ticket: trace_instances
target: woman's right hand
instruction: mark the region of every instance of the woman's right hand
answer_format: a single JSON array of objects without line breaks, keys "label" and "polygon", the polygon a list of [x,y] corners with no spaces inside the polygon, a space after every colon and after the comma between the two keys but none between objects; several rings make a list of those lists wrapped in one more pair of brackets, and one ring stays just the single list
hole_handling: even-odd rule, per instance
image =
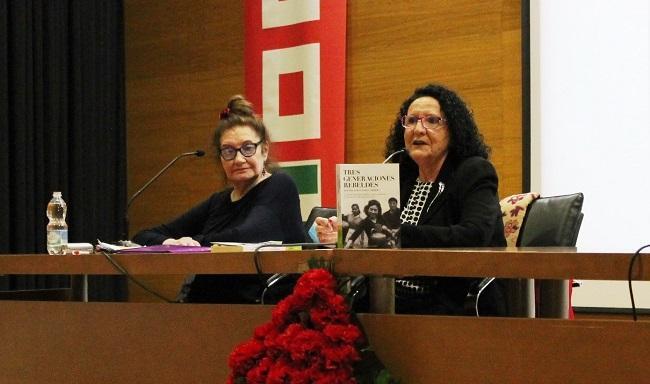
[{"label": "woman's right hand", "polygon": [[183,237],[176,239],[170,238],[166,239],[162,244],[164,245],[168,245],[189,246],[200,246],[199,242],[190,237]]},{"label": "woman's right hand", "polygon": [[315,219],[316,229],[316,233],[320,243],[336,243],[338,238],[338,220],[336,216],[333,216],[329,218],[319,217]]}]

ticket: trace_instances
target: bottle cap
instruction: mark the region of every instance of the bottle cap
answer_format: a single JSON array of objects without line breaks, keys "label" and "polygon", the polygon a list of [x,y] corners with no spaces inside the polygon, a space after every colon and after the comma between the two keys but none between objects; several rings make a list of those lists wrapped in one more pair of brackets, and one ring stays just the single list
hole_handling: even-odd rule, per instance
[{"label": "bottle cap", "polygon": [[53,197],[61,197],[61,192],[59,191],[54,191],[53,193]]}]

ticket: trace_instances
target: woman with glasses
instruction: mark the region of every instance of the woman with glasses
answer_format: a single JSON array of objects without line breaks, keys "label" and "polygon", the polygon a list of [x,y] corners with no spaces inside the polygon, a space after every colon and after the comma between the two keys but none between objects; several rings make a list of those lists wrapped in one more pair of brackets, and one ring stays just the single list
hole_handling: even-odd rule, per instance
[{"label": "woman with glasses", "polygon": [[[472,247],[506,246],[498,195],[498,179],[495,169],[488,159],[489,151],[465,102],[454,92],[442,86],[430,84],[416,89],[412,95],[403,102],[386,141],[386,157],[403,150],[402,154],[391,157],[392,161],[400,164],[401,201],[405,203],[400,216],[401,224],[400,228],[401,244],[403,248]],[[464,301],[471,285],[476,283],[481,279],[437,277],[410,277],[396,280],[396,311],[403,313],[464,314]],[[500,314],[504,312],[502,297],[499,285],[492,285],[481,295],[482,314]],[[317,229],[322,241],[329,241],[333,229],[327,220],[317,221]]]},{"label": "woman with glasses", "polygon": [[262,121],[254,115],[251,104],[240,95],[232,97],[226,109],[220,114],[220,120],[215,131],[213,142],[227,180],[230,186],[223,190],[214,194],[185,213],[168,223],[139,232],[134,238],[135,242],[144,245],[162,244],[195,246],[202,245],[208,246],[213,242],[219,241],[242,242],[258,242],[272,240],[287,242],[303,242],[304,238],[297,188],[290,177],[282,173],[271,173],[267,170],[270,140],[268,132]]},{"label": "woman with glasses", "polygon": [[[208,246],[213,242],[221,241],[236,242],[258,242],[274,240],[290,243],[305,242],[305,237],[302,222],[297,188],[292,179],[284,173],[269,171],[269,133],[263,122],[254,113],[251,103],[238,95],[231,98],[228,105],[220,115],[220,120],[215,131],[213,142],[226,178],[230,186],[210,197],[168,223],[137,233],[132,240],[142,245],[162,244],[188,246]],[[192,284],[192,291],[205,293],[203,298],[196,297],[190,301],[214,301],[214,296],[210,292],[221,289],[233,291],[229,286],[243,286],[244,276],[223,276],[213,279],[197,277]],[[219,302],[240,302],[242,298],[235,292],[232,298],[225,298],[220,294]],[[252,277],[255,282],[259,283],[258,277]],[[201,289],[195,289],[197,285],[202,285]],[[251,297],[258,297],[255,292]]]}]

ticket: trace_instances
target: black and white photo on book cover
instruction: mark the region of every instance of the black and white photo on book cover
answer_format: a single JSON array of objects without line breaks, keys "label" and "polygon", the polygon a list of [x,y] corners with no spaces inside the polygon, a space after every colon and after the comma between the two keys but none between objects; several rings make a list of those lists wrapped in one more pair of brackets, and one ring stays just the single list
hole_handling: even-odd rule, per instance
[{"label": "black and white photo on book cover", "polygon": [[338,238],[338,246],[342,248],[399,248],[400,206],[399,171],[399,164],[338,164],[336,168],[337,200],[337,212],[340,222]]}]

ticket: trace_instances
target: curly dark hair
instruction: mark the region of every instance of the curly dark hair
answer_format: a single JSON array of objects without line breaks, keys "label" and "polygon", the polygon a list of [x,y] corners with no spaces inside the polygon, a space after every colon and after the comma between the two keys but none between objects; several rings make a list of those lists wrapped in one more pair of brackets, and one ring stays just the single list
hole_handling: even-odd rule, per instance
[{"label": "curly dark hair", "polygon": [[[453,91],[441,85],[435,84],[429,84],[422,87],[416,88],[412,95],[403,102],[397,115],[386,141],[385,157],[405,147],[404,136],[404,128],[401,123],[401,117],[407,114],[408,108],[417,98],[429,96],[437,100],[446,118],[450,136],[447,160],[454,162],[459,162],[469,157],[479,156],[487,159],[491,150],[485,143],[482,135],[479,131],[470,110],[462,99]],[[400,162],[401,176],[417,177],[418,171],[418,165],[408,156],[395,156],[391,161]]]}]

